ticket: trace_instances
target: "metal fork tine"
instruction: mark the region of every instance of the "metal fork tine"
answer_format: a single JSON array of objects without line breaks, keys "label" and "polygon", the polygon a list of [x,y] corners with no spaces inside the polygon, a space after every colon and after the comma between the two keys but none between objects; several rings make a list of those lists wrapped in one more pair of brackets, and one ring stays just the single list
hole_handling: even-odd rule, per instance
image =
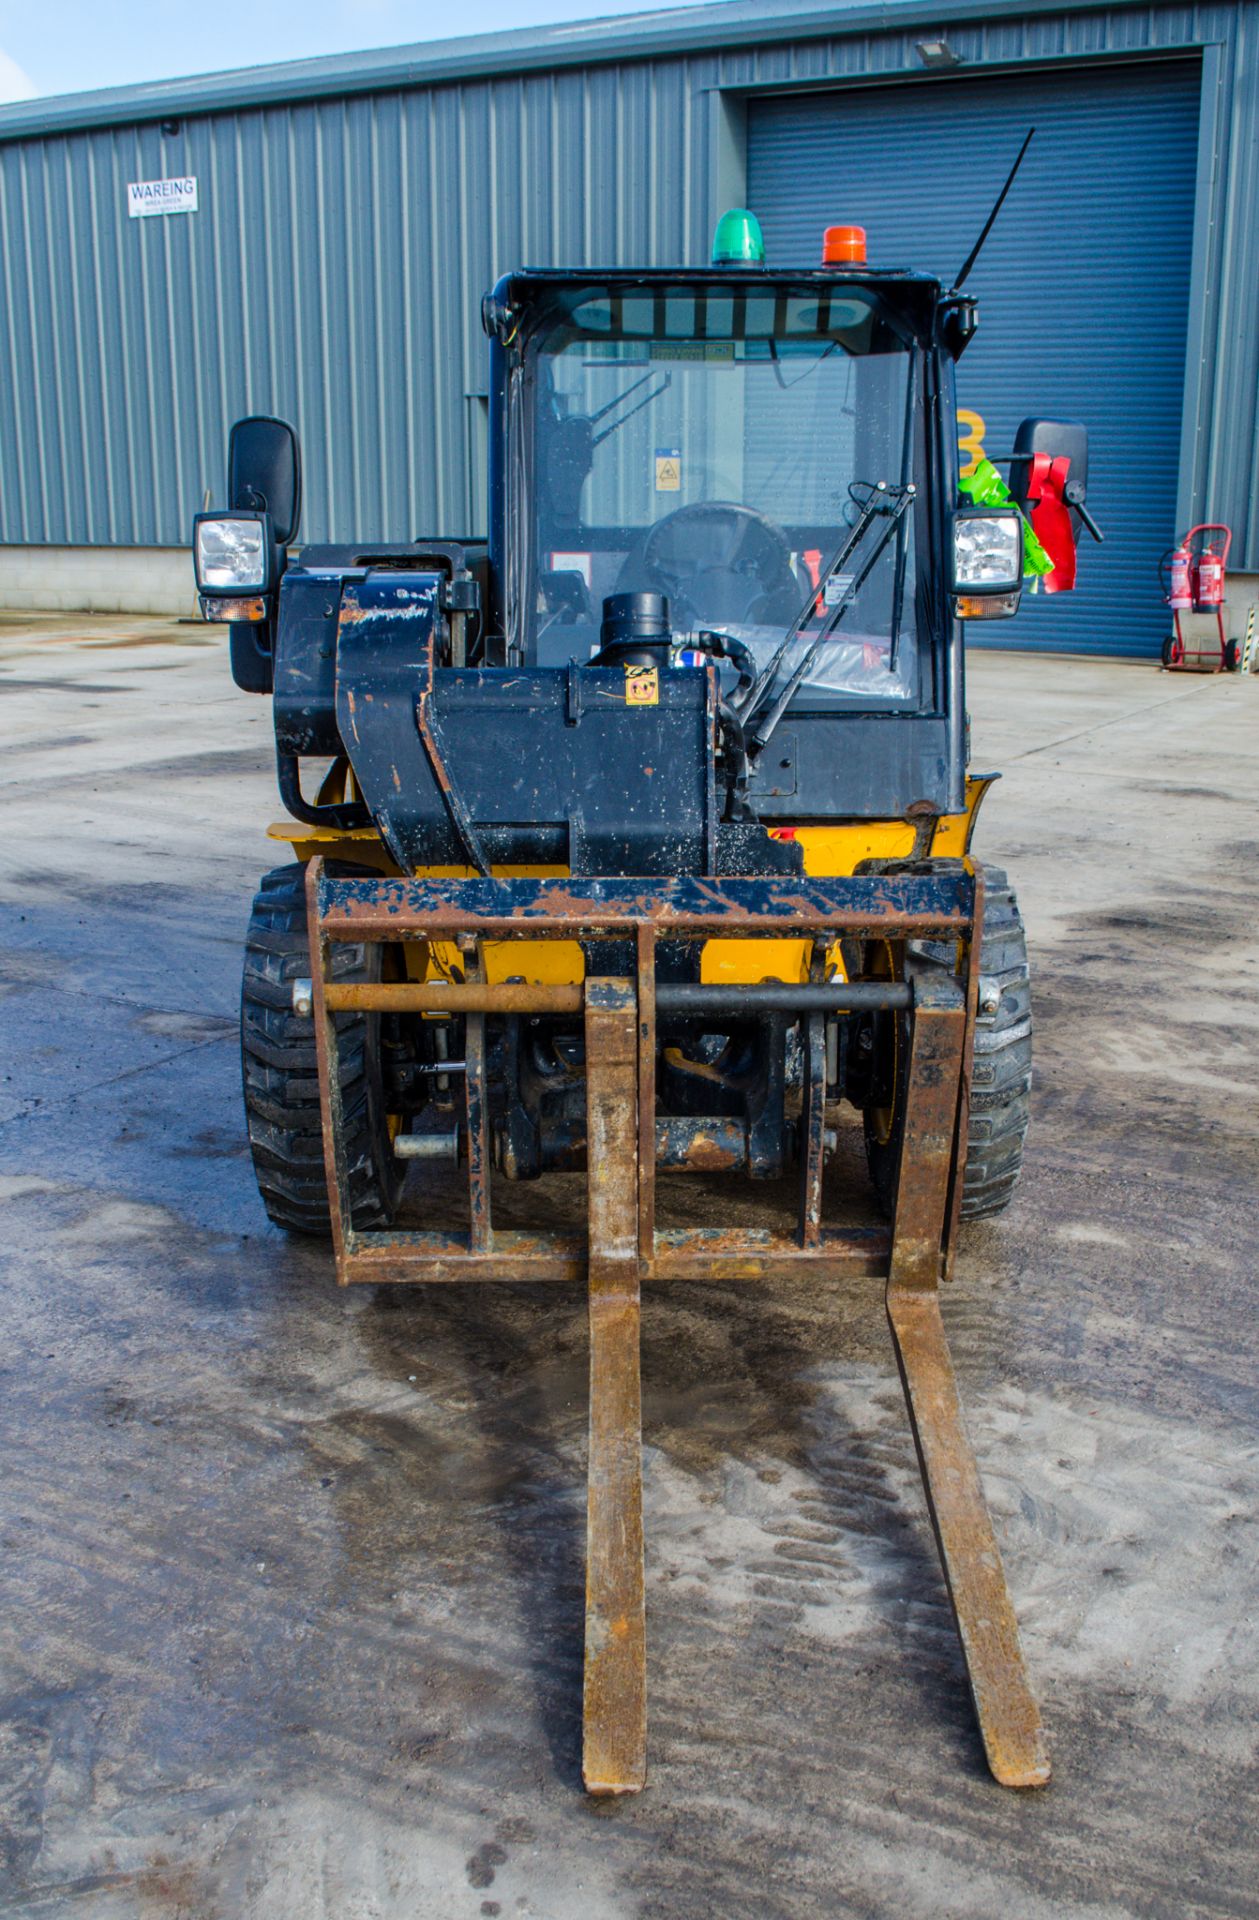
[{"label": "metal fork tine", "polygon": [[970,1686],[991,1772],[1002,1785],[1025,1787],[1044,1785],[1050,1777],[1039,1712],[1028,1681],[1015,1617],[975,1458],[966,1434],[939,1304],[939,1282],[967,1010],[960,985],[948,978],[916,984],[902,1159],[903,1176],[898,1194],[886,1304],[930,1512],[967,1667]]},{"label": "metal fork tine", "polygon": [[611,1795],[640,1791],[646,1779],[645,1605],[641,1469],[640,1293],[638,1258],[637,1101],[638,1044],[635,991],[631,982],[599,978],[587,982],[585,1031],[587,1060],[590,1367],[590,1413],[583,1777],[590,1794]]}]

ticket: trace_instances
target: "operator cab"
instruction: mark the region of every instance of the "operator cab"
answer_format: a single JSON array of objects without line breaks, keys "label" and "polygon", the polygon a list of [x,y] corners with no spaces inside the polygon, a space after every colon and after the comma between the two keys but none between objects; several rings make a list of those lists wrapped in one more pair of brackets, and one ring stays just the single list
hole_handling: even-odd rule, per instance
[{"label": "operator cab", "polygon": [[746,793],[762,817],[799,817],[804,792],[812,818],[897,816],[911,800],[941,812],[961,806],[965,784],[959,636],[945,554],[958,476],[951,403],[953,347],[940,328],[948,297],[934,277],[849,264],[791,271],[744,265],[690,270],[525,270],[503,278],[483,306],[491,342],[490,573],[498,591],[483,657],[486,663],[552,669],[599,660],[607,603],[633,594],[663,596],[675,669],[719,659],[722,697],[746,731]]},{"label": "operator cab", "polygon": [[[521,586],[506,607],[509,648],[526,663],[550,667],[597,654],[605,598],[637,591],[666,595],[674,641],[683,650],[707,629],[735,637],[764,668],[793,626],[815,625],[854,586],[843,620],[815,652],[792,710],[918,705],[932,684],[930,644],[919,641],[918,521],[929,510],[928,463],[923,439],[921,301],[890,298],[880,285],[804,275],[799,280],[744,273],[728,276],[517,276],[504,291],[524,320],[522,420],[514,427],[529,474],[506,533],[515,558],[505,577]],[[833,565],[872,507],[904,503],[896,525],[863,581],[856,578],[872,544],[858,542],[843,568]]]}]

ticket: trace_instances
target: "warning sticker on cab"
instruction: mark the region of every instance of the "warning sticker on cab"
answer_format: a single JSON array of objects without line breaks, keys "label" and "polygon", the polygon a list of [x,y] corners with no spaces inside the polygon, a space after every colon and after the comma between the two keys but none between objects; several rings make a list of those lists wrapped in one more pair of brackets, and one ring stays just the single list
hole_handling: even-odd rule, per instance
[{"label": "warning sticker on cab", "polygon": [[657,448],[655,452],[655,491],[681,491],[681,450],[677,448]]},{"label": "warning sticker on cab", "polygon": [[657,667],[626,665],[625,702],[631,705],[659,705],[659,677]]}]

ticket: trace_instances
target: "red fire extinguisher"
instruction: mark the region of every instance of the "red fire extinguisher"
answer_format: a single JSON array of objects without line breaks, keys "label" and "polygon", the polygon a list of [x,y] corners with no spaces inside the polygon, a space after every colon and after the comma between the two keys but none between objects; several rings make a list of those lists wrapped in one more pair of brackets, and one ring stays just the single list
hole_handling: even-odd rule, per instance
[{"label": "red fire extinguisher", "polygon": [[1186,540],[1174,550],[1170,558],[1170,586],[1167,605],[1177,612],[1190,610],[1193,604],[1193,566],[1190,546]]},{"label": "red fire extinguisher", "polygon": [[1193,598],[1196,609],[1205,611],[1216,608],[1223,603],[1225,574],[1224,555],[1212,544],[1203,549],[1194,568]]}]

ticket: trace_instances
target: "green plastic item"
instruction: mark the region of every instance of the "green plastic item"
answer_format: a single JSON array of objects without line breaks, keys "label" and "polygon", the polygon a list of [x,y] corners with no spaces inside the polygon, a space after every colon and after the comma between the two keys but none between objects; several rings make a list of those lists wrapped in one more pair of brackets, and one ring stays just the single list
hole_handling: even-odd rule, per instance
[{"label": "green plastic item", "polygon": [[[960,478],[959,488],[976,506],[997,507],[1015,504],[1008,488],[997,469],[989,459],[980,456],[971,473]],[[1026,516],[1021,514],[1024,536],[1024,574],[1043,577],[1053,571],[1054,563],[1040,542]]]},{"label": "green plastic item", "polygon": [[733,208],[724,213],[719,220],[715,229],[711,263],[716,266],[765,264],[765,247],[761,227],[755,215],[745,208]]}]

